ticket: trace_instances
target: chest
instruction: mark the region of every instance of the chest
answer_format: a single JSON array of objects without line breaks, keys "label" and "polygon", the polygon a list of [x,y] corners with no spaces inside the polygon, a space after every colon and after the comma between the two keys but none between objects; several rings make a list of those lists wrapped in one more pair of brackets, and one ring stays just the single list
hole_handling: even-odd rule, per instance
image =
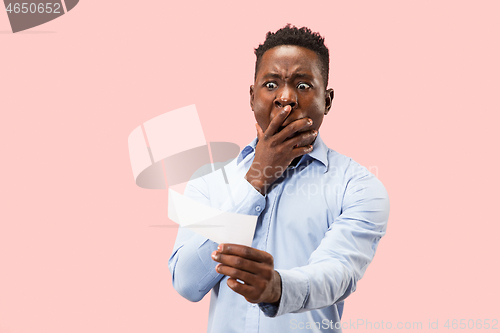
[{"label": "chest", "polygon": [[292,177],[284,179],[273,187],[266,197],[266,207],[259,218],[256,233],[260,246],[277,253],[293,253],[297,259],[302,257],[296,255],[297,251],[303,255],[302,261],[306,261],[312,251],[318,247],[325,234],[340,214],[343,192],[342,187],[338,181],[324,177],[313,177],[307,178]]}]

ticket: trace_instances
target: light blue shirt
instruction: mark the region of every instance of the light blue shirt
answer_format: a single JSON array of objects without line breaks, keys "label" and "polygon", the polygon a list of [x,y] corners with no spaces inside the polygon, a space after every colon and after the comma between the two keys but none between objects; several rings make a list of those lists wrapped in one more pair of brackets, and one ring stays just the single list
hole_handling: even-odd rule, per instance
[{"label": "light blue shirt", "polygon": [[184,194],[202,203],[225,211],[258,216],[252,247],[268,252],[274,257],[275,270],[280,274],[282,282],[282,293],[279,307],[264,303],[252,304],[228,287],[226,281],[228,277],[217,273],[214,267],[218,264],[210,257],[218,244],[184,228],[180,228],[169,263],[174,288],[184,297],[191,301],[199,301],[211,290],[208,332],[213,333],[245,332],[249,333],[305,331],[310,332],[341,332],[341,319],[345,298],[355,291],[357,282],[363,275],[368,265],[372,261],[380,238],[385,234],[389,212],[389,201],[387,193],[381,182],[363,166],[327,147],[318,135],[313,145],[313,151],[302,157],[296,167],[289,167],[264,197],[243,178],[254,160],[257,139],[243,149],[237,158],[221,169],[202,177],[190,181]]}]

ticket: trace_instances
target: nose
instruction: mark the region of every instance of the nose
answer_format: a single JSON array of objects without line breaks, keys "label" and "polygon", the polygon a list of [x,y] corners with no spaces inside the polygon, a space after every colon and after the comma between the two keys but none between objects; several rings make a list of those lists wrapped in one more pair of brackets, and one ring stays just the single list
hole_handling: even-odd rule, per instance
[{"label": "nose", "polygon": [[287,85],[286,85],[280,89],[278,89],[275,100],[274,101],[275,106],[279,107],[280,108],[287,106],[285,105],[290,105],[292,109],[297,108],[298,105],[297,96],[294,90],[292,89]]}]

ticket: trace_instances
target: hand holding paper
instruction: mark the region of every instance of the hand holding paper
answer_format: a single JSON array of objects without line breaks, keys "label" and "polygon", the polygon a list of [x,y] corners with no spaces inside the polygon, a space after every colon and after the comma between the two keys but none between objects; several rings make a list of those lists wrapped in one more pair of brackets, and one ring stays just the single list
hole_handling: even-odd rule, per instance
[{"label": "hand holding paper", "polygon": [[278,303],[281,297],[281,279],[279,274],[274,269],[274,260],[271,254],[250,247],[234,244],[220,244],[217,250],[212,253],[213,260],[220,263],[216,268],[217,273],[226,275],[230,277],[227,281],[228,286],[234,291],[244,296],[247,301],[253,303],[259,303],[263,302],[270,303]]}]

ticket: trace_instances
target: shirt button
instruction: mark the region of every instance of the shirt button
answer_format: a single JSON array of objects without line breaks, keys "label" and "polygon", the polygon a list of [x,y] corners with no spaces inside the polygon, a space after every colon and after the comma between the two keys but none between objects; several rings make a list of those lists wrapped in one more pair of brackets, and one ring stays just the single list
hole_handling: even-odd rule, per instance
[{"label": "shirt button", "polygon": [[255,307],[257,306],[257,304],[253,303],[252,302],[252,306]]},{"label": "shirt button", "polygon": [[261,207],[260,206],[256,206],[256,208],[255,208],[257,212],[260,212],[261,211]]}]

